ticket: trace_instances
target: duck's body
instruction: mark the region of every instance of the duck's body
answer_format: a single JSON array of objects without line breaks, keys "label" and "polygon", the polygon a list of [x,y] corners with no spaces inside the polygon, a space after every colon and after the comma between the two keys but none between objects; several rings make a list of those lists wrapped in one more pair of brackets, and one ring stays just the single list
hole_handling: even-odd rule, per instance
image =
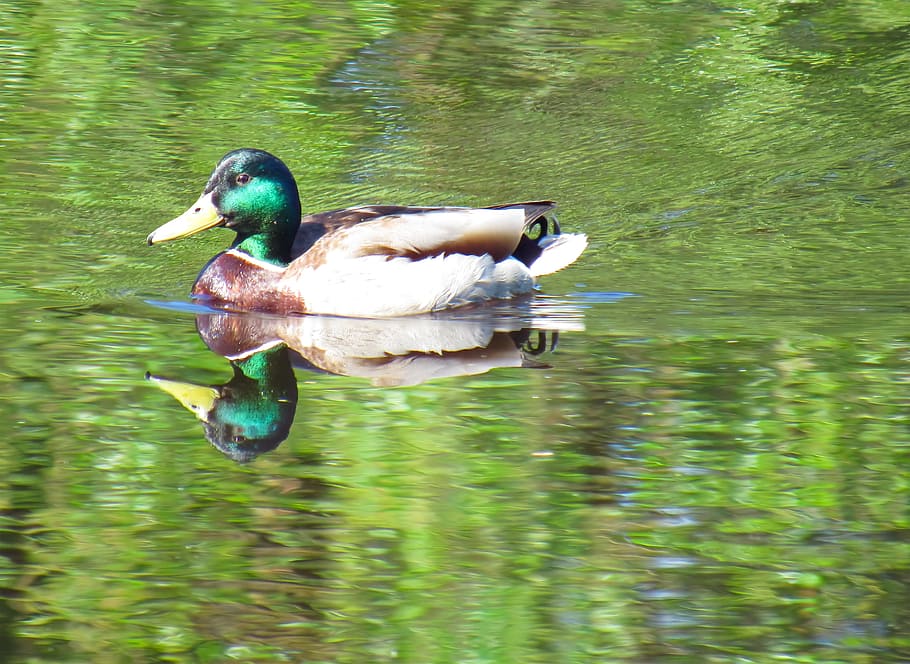
[{"label": "duck's body", "polygon": [[[200,273],[191,294],[216,307],[284,313],[318,313],[360,317],[400,316],[442,310],[530,293],[537,278],[571,264],[586,247],[585,235],[561,234],[554,218],[554,235],[548,235],[546,215],[556,206],[548,201],[480,208],[434,208],[379,206],[350,208],[301,217],[296,184],[286,166],[274,156],[259,150],[243,149],[227,154],[216,167],[200,199],[187,212],[149,235],[149,244],[178,238],[215,226],[225,226],[239,233],[231,249],[216,255]],[[533,226],[541,227],[535,240],[529,233]]]}]

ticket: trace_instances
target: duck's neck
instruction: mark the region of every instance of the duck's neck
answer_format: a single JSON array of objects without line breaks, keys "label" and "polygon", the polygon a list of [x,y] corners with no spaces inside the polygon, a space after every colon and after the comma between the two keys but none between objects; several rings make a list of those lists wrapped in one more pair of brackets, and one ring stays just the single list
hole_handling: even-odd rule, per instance
[{"label": "duck's neck", "polygon": [[291,251],[299,223],[294,225],[288,224],[276,229],[271,234],[257,233],[246,235],[238,234],[232,248],[239,250],[259,260],[278,266],[286,266],[291,260]]}]

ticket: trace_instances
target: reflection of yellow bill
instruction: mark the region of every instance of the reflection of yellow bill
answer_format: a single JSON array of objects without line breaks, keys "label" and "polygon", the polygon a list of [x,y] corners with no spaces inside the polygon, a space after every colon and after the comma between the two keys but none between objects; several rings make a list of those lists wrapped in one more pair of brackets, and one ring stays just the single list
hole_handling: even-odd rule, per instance
[{"label": "reflection of yellow bill", "polygon": [[208,422],[208,417],[220,395],[218,390],[213,387],[168,379],[150,374],[146,377],[160,388],[174,397],[186,408],[195,414],[198,419],[204,422]]},{"label": "reflection of yellow bill", "polygon": [[161,226],[150,234],[147,239],[149,245],[182,238],[219,225],[223,220],[212,202],[212,192],[200,196],[198,200],[181,215]]}]

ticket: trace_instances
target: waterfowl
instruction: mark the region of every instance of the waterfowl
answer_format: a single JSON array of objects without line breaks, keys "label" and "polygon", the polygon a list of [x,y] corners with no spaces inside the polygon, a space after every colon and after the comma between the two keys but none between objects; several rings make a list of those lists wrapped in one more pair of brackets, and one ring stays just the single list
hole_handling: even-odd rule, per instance
[{"label": "waterfowl", "polygon": [[237,233],[231,247],[212,258],[200,273],[192,289],[193,298],[222,309],[279,313],[317,313],[356,317],[386,317],[419,314],[531,293],[537,277],[560,270],[576,260],[588,243],[584,234],[563,234],[551,212],[556,205],[548,200],[480,208],[377,206],[354,207],[302,216],[297,184],[286,164],[264,150],[246,148],[230,152],[218,162],[198,200],[185,212],[148,235],[149,245],[185,237],[209,228],[224,227]]}]

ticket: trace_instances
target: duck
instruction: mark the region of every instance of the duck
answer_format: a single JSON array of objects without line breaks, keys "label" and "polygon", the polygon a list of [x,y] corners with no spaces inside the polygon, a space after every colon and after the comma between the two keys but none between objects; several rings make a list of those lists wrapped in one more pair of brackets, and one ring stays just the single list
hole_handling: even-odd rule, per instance
[{"label": "duck", "polygon": [[191,297],[201,304],[218,310],[263,312],[282,315],[317,314],[351,317],[382,318],[424,314],[532,294],[539,277],[562,269],[576,261],[588,244],[585,234],[561,232],[552,201],[513,203],[480,208],[373,205],[354,207],[303,215],[297,183],[288,166],[279,158],[262,149],[240,148],[221,157],[197,201],[182,214],[153,231],[146,240],[151,245],[179,239],[219,226],[236,233],[230,248],[215,255],[203,268],[192,287]]}]

